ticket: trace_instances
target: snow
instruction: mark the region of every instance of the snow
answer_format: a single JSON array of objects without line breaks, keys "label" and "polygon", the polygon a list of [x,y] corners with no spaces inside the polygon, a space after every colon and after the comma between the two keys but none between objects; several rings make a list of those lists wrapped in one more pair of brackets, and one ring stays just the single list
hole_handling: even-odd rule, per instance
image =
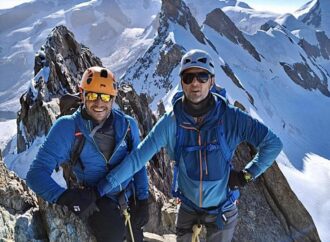
[{"label": "snow", "polygon": [[31,164],[35,157],[39,149],[39,148],[44,141],[46,137],[37,137],[28,150],[25,151],[18,154],[17,155],[16,142],[16,136],[15,136],[12,142],[11,148],[9,149],[8,153],[4,158],[5,163],[8,168],[9,169],[15,171],[16,174],[20,177],[24,179],[25,179],[27,173]]},{"label": "snow", "polygon": [[314,5],[315,4],[317,0],[311,0],[309,1],[293,13],[296,18],[297,16],[297,18],[308,13]]},{"label": "snow", "polygon": [[329,26],[330,18],[330,11],[329,13],[330,6],[330,2],[327,0],[312,0],[307,3],[295,12],[293,13],[299,21],[300,20],[304,20],[306,21],[308,25],[317,29],[318,30],[325,31],[325,32],[329,37],[330,35],[330,24]]},{"label": "snow", "polygon": [[267,22],[267,21],[277,19],[275,18],[281,15],[275,13],[263,11],[260,11],[253,9],[229,6],[227,7],[222,8],[223,12],[234,22],[237,28],[246,33],[253,34],[258,30],[259,30],[261,26]]},{"label": "snow", "polygon": [[329,226],[330,222],[330,195],[329,191],[330,181],[330,160],[313,153],[307,153],[303,159],[303,169],[299,171],[286,166],[280,163],[278,163],[281,170],[287,179],[291,187],[295,192],[300,201],[302,201],[307,210],[308,210],[314,221],[321,239],[325,242],[330,240]]},{"label": "snow", "polygon": [[14,136],[16,132],[17,128],[16,123],[16,119],[10,119],[12,120],[1,121],[0,124],[0,149],[2,153],[9,142]]},{"label": "snow", "polygon": [[286,27],[292,34],[300,39],[304,39],[313,45],[318,45],[318,41],[315,34],[315,29],[305,24],[294,17],[293,15],[289,14],[285,14],[275,19],[275,22]]}]

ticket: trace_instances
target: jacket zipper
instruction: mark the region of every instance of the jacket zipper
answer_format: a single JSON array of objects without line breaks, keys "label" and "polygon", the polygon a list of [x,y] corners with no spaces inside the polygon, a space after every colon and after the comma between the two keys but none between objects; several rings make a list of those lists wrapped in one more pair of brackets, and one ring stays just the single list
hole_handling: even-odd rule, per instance
[{"label": "jacket zipper", "polygon": [[[125,133],[122,140],[119,142],[116,148],[113,152],[110,158],[109,159],[108,161],[100,150],[93,137],[91,137],[93,141],[93,142],[97,149],[100,154],[101,154],[105,161],[106,165],[110,164],[110,161],[111,159],[114,155],[120,146],[120,145],[125,138],[129,129],[129,126],[127,126]],[[92,131],[90,122],[88,122],[89,126],[89,130],[90,132]]]},{"label": "jacket zipper", "polygon": [[[202,150],[201,148],[199,151],[199,157],[200,173],[200,177],[199,196],[200,197],[199,202],[199,206],[202,207],[202,203],[203,199],[202,200],[203,184],[203,163],[202,154]],[[201,139],[200,130],[194,127],[192,127],[181,125],[184,129],[188,129],[197,131],[198,137],[198,145],[202,148],[202,144]]]},{"label": "jacket zipper", "polygon": [[[117,148],[115,149],[113,153],[109,159],[106,164],[108,164],[106,165],[110,164],[110,161],[116,152],[119,148],[121,143],[122,143],[125,138],[127,134],[129,129],[129,125],[128,124],[124,135],[122,139],[118,144]],[[123,189],[122,184],[118,185],[120,186],[120,191],[124,190]]]},{"label": "jacket zipper", "polygon": [[[91,137],[95,146],[98,151],[102,156],[107,166],[107,162],[108,163],[106,158],[100,150],[93,137]],[[92,122],[88,121],[89,130],[90,134],[92,131],[91,127],[91,123]]]},{"label": "jacket zipper", "polygon": [[[200,192],[200,199],[199,206],[202,207],[202,199],[203,183],[202,181],[203,177],[203,166],[202,153],[202,149],[199,150],[200,166],[200,190],[199,188]],[[202,144],[201,139],[200,130],[197,130],[198,134],[198,143],[201,148],[202,148]]]},{"label": "jacket zipper", "polygon": [[205,175],[208,176],[208,171],[207,156],[207,143],[205,142],[204,156],[205,166],[206,167],[205,170]]}]

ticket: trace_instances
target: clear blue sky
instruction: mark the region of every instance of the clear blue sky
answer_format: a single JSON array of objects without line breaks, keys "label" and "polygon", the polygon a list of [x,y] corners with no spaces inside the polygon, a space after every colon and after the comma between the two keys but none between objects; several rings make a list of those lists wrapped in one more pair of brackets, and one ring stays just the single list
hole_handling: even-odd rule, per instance
[{"label": "clear blue sky", "polygon": [[[310,0],[239,0],[248,3],[251,7],[260,10],[265,10],[282,13],[291,12],[292,12],[300,7],[304,4],[308,2]],[[0,9],[9,8],[24,2],[28,2],[32,0],[0,0]]]},{"label": "clear blue sky", "polygon": [[296,10],[311,0],[241,0],[239,1],[245,2],[251,6],[252,8],[260,10],[265,10],[279,13],[283,13],[292,12]]}]

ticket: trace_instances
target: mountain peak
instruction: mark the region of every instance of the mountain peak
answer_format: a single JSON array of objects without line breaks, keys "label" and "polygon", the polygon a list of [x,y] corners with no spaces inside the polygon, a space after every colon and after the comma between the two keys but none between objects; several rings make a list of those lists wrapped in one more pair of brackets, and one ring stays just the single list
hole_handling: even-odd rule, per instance
[{"label": "mountain peak", "polygon": [[306,24],[315,28],[318,30],[325,31],[328,36],[330,36],[330,24],[329,26],[330,19],[330,15],[328,14],[330,10],[330,1],[326,0],[312,0],[304,5],[299,9],[295,12],[295,15],[298,19]]},{"label": "mountain peak", "polygon": [[225,13],[219,8],[218,8],[216,9],[215,9],[206,16],[206,19],[204,23],[213,29],[220,34],[225,36],[226,37],[231,41],[236,44],[239,44],[251,54],[254,58],[260,62],[261,60],[259,54],[256,50],[254,46],[247,40],[246,39],[242,33],[235,25]]},{"label": "mountain peak", "polygon": [[161,12],[161,16],[162,14],[164,19],[166,22],[168,18],[168,20],[178,24],[190,31],[195,37],[198,41],[204,44],[205,44],[205,40],[204,35],[201,31],[199,26],[196,20],[191,13],[190,10],[184,2],[185,1],[171,0],[163,0],[162,3]]}]

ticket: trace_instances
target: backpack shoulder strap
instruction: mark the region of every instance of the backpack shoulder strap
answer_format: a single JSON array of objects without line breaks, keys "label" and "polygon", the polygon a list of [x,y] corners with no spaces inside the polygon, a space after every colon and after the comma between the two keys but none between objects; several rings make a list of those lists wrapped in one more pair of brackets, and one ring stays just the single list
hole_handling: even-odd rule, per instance
[{"label": "backpack shoulder strap", "polygon": [[75,138],[72,150],[71,149],[70,160],[70,164],[72,167],[76,165],[79,161],[79,165],[80,165],[83,171],[85,167],[81,161],[80,156],[82,150],[85,143],[85,138],[81,131],[79,129],[75,131]]},{"label": "backpack shoulder strap", "polygon": [[69,188],[76,188],[80,186],[74,173],[73,172],[73,168],[78,162],[82,170],[85,168],[80,158],[80,155],[82,151],[85,142],[85,138],[83,134],[77,128],[74,134],[74,142],[71,150],[70,157],[69,161],[68,162],[61,165],[63,169],[63,176],[67,184],[68,189]]},{"label": "backpack shoulder strap", "polygon": [[127,145],[127,149],[129,153],[133,150],[133,142],[132,137],[133,139],[131,132],[131,128],[129,124],[128,130],[126,134],[125,139]]},{"label": "backpack shoulder strap", "polygon": [[175,155],[174,153],[175,163],[173,173],[173,177],[171,189],[171,194],[172,192],[173,197],[179,197],[179,194],[177,181],[179,169],[179,164],[182,150],[183,140],[183,129],[180,125],[178,120],[176,116],[176,141],[174,151]]}]

